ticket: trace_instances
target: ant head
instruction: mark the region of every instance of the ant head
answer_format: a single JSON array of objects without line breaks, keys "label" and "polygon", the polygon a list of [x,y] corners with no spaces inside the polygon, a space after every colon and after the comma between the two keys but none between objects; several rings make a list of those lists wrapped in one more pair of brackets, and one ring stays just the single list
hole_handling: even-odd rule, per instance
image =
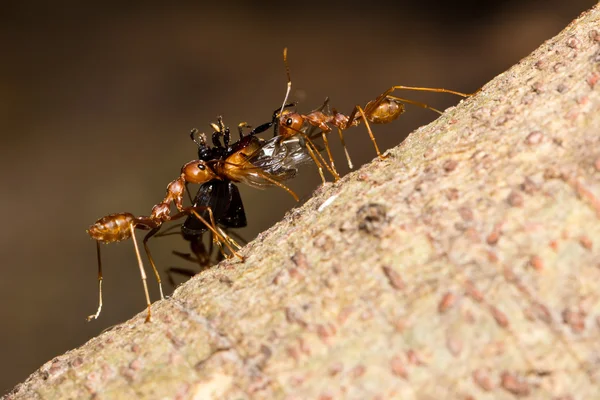
[{"label": "ant head", "polygon": [[279,118],[279,135],[285,137],[290,137],[296,135],[301,129],[304,123],[304,119],[299,113],[293,112],[288,112],[284,111]]},{"label": "ant head", "polygon": [[194,160],[184,165],[181,170],[182,176],[186,182],[198,184],[202,184],[218,177],[211,168],[207,164],[207,163],[201,160]]}]

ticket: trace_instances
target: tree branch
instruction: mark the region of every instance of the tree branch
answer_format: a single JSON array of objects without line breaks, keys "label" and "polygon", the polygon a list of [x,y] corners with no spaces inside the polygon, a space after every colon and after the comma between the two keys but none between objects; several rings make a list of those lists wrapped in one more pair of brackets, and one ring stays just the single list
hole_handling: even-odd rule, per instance
[{"label": "tree branch", "polygon": [[600,392],[600,289],[600,84],[600,7],[596,6],[521,62],[486,85],[476,96],[447,111],[440,119],[412,133],[384,162],[378,160],[319,190],[314,197],[245,248],[246,262],[226,261],[183,284],[170,299],[153,304],[154,323],[144,324],[145,312],[80,347],[49,362],[6,396],[11,399],[231,398],[450,398],[505,399],[528,395],[532,398],[595,398]]}]

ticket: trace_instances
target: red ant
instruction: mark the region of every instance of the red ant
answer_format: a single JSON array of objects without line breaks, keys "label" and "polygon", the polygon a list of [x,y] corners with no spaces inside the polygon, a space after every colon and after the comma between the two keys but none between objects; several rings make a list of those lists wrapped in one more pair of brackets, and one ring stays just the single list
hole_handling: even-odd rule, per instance
[{"label": "red ant", "polygon": [[[283,110],[290,105],[285,104],[291,89],[291,80],[287,58],[287,48],[285,48],[283,54],[288,80],[286,95],[281,109],[273,114],[273,120],[270,124],[274,126],[275,134],[287,139],[297,135],[302,136],[306,141],[307,149],[318,167],[323,182],[325,182],[322,168],[323,164],[333,176],[335,180],[339,179],[329,147],[327,136],[332,130],[331,126],[336,127],[350,168],[354,168],[348,153],[342,132],[353,126],[357,126],[363,121],[380,160],[387,158],[380,151],[373,134],[370,124],[383,124],[392,122],[400,116],[405,110],[404,103],[411,104],[442,114],[443,113],[427,104],[391,95],[396,90],[425,91],[429,92],[448,93],[464,97],[468,97],[472,95],[441,88],[414,87],[408,86],[393,86],[379,95],[376,99],[369,102],[363,107],[356,105],[348,117],[334,109],[331,113],[320,109],[304,114]],[[321,132],[322,137],[330,162],[326,163],[312,140],[317,136],[304,133],[308,125],[318,128]],[[319,161],[313,153],[319,155]]]}]

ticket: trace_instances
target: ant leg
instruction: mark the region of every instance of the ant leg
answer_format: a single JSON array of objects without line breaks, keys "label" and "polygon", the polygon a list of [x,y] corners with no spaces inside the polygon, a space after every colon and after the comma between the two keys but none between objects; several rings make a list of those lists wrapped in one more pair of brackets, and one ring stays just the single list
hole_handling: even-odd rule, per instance
[{"label": "ant leg", "polygon": [[218,240],[216,237],[212,239],[218,246],[220,254],[224,259],[226,259],[230,258],[224,250],[222,243],[218,241]]},{"label": "ant leg", "polygon": [[146,253],[149,261],[152,267],[156,277],[158,283],[161,299],[164,299],[163,289],[162,288],[162,284],[160,276],[153,259],[149,248],[147,243],[149,239],[153,236],[159,231],[161,226],[157,226],[159,227],[154,228],[144,237],[143,242]]},{"label": "ant leg", "polygon": [[212,234],[211,245],[211,250],[214,244],[216,244],[222,257],[227,258],[229,258],[227,254],[226,254],[224,250],[222,241],[216,235]]},{"label": "ant leg", "polygon": [[230,232],[225,229],[224,229],[226,232],[230,237],[234,237],[239,241],[244,243],[245,246],[248,242],[247,240],[238,233],[234,231],[232,231]]},{"label": "ant leg", "polygon": [[[285,190],[297,201],[299,201],[299,199],[297,195],[289,188],[283,184],[274,179],[269,177],[268,174],[266,174],[260,171],[261,170],[256,170],[254,173],[264,179],[268,181],[274,185],[279,187]],[[313,158],[314,161],[316,162],[314,155],[307,145],[307,149]],[[324,178],[324,176],[321,177]]]},{"label": "ant leg", "polygon": [[[377,108],[382,101],[386,98],[394,98],[394,96],[389,95],[396,90],[403,90],[420,91],[442,93],[447,93],[452,94],[463,97],[469,97],[475,94],[468,94],[464,93],[441,88],[416,87],[396,85],[398,86],[393,86],[385,91],[380,95],[372,102],[368,106],[366,110],[365,114],[369,115],[373,110]],[[397,98],[400,101],[405,101],[405,102],[420,106],[424,108],[431,109],[434,111],[440,112],[427,106],[422,103],[411,101],[406,101],[405,99]]]},{"label": "ant leg", "polygon": [[338,126],[337,130],[345,153],[346,158],[348,162],[348,165],[350,169],[353,169],[353,165],[348,151],[346,146],[342,131]]},{"label": "ant leg", "polygon": [[146,298],[147,306],[148,314],[147,312],[146,322],[151,322],[151,305],[149,293],[147,285],[147,279],[140,253],[136,238],[135,239],[134,225],[132,222],[130,225],[131,236],[133,241],[138,262],[142,281]]},{"label": "ant leg", "polygon": [[346,126],[351,126],[357,112],[361,115],[363,122],[364,122],[374,146],[377,154],[380,159],[385,159],[389,156],[384,156],[380,151],[377,144],[373,134],[365,112],[358,104],[357,104],[350,115],[348,122]]},{"label": "ant leg", "polygon": [[96,313],[87,317],[87,321],[91,321],[93,319],[97,319],[101,311],[102,305],[103,304],[102,297],[102,283],[103,279],[102,272],[102,268],[100,252],[100,242],[96,240],[97,250],[98,273],[99,302],[98,308]]},{"label": "ant leg", "polygon": [[[321,177],[324,184],[326,181],[323,172],[322,166],[324,166],[334,178],[335,180],[339,180],[339,175],[336,171],[332,169],[322,156],[317,148],[308,136],[303,131],[293,129],[306,141],[306,148],[313,161],[317,165]],[[325,141],[326,145],[327,143],[326,139]],[[318,161],[317,156],[319,159]]]},{"label": "ant leg", "polygon": [[442,113],[441,111],[434,108],[430,106],[425,103],[420,102],[403,98],[398,97],[390,95],[385,96],[390,99],[396,100],[404,103],[411,104],[418,106],[425,109],[428,109],[437,113],[441,115]]},{"label": "ant leg", "polygon": [[402,90],[421,91],[432,92],[443,93],[447,93],[452,94],[463,97],[469,97],[474,94],[468,94],[451,90],[440,88],[416,87],[396,85],[385,91],[383,95],[386,96],[396,90]]},{"label": "ant leg", "polygon": [[213,242],[216,242],[220,249],[221,253],[224,257],[229,258],[224,252],[222,246],[220,238],[224,239],[223,241],[230,251],[234,254],[240,257],[237,253],[232,246],[237,246],[237,250],[240,250],[241,248],[227,233],[217,226],[212,210],[209,206],[207,209],[210,219],[212,225],[215,229],[217,233],[217,236],[213,235]]},{"label": "ant leg", "polygon": [[209,212],[209,216],[211,221],[210,225],[204,218],[200,216],[196,210],[198,207],[191,208],[191,212],[212,231],[218,241],[219,245],[221,243],[225,244],[232,254],[244,261],[244,257],[239,254],[232,246],[229,241],[229,237],[227,235],[223,236],[218,232],[218,228],[216,225],[212,211],[213,210],[209,207],[204,208]]},{"label": "ant leg", "polygon": [[330,165],[331,169],[330,171],[334,177],[335,181],[339,180],[340,176],[335,167],[333,158],[330,149],[327,137],[327,134],[330,132],[322,131],[322,136],[327,153],[330,161]]},{"label": "ant leg", "polygon": [[241,246],[229,235],[221,228],[219,227],[217,227],[217,229],[222,236],[227,237],[232,245],[238,249],[236,250],[241,250],[242,246]]},{"label": "ant leg", "polygon": [[323,169],[320,162],[318,160],[315,155],[315,154],[312,149],[308,143],[307,144],[306,148],[318,169],[321,178],[323,183],[326,183],[326,180],[324,176]]},{"label": "ant leg", "polygon": [[[325,160],[321,154],[317,147],[305,133],[298,131],[302,136],[306,140],[307,148],[312,147],[312,149],[322,164],[334,178],[335,180],[339,180],[339,174],[333,169],[331,167]],[[324,141],[327,148],[327,152],[329,153],[331,158],[330,150],[328,145],[328,141],[324,137]],[[312,158],[315,160],[315,157]]]}]

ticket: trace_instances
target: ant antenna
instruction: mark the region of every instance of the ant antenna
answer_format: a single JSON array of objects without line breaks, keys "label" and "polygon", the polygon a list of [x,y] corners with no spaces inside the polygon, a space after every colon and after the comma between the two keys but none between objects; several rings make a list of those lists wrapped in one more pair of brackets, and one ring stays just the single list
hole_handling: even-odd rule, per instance
[{"label": "ant antenna", "polygon": [[284,109],[291,90],[291,79],[289,66],[287,60],[287,46],[283,51],[283,57],[286,70],[286,72],[288,80],[287,85],[287,89],[285,97],[280,111],[280,115],[281,115]]}]

